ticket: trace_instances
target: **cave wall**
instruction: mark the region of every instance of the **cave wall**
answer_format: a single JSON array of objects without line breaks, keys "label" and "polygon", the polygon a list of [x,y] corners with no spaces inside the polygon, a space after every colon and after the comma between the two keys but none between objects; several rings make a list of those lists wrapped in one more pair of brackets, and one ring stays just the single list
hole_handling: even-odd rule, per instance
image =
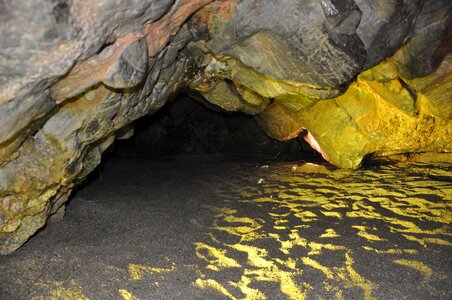
[{"label": "cave wall", "polygon": [[370,154],[381,156],[406,153],[451,151],[451,47],[450,38],[452,1],[408,0],[399,1],[343,0],[339,1],[319,0],[256,1],[248,0],[106,0],[94,1],[38,0],[34,1],[0,1],[0,254],[11,253],[44,225],[48,217],[59,210],[72,190],[99,164],[102,154],[116,139],[130,136],[133,122],[143,116],[158,111],[172,94],[183,88],[198,91],[211,104],[228,111],[238,111],[254,116],[268,134],[280,140],[289,140],[308,130],[306,140],[330,162],[338,167],[357,168],[365,156]]},{"label": "cave wall", "polygon": [[366,155],[383,156],[411,152],[450,151],[451,113],[450,80],[451,60],[450,49],[451,3],[442,2],[410,1],[397,2],[393,1],[337,1],[286,1],[283,7],[274,1],[245,1],[234,3],[229,1],[213,3],[196,14],[192,19],[202,23],[200,34],[201,41],[194,50],[203,49],[203,71],[189,83],[191,88],[199,90],[208,100],[228,110],[238,110],[255,115],[269,135],[281,140],[288,140],[297,136],[304,130],[309,130],[306,140],[330,162],[338,167],[357,168]]}]

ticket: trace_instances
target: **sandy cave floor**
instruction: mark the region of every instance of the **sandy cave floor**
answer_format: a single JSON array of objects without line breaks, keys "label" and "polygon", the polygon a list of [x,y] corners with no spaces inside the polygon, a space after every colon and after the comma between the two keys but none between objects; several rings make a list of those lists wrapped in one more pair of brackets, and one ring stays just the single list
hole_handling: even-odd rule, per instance
[{"label": "sandy cave floor", "polygon": [[70,201],[63,221],[50,224],[14,254],[0,257],[0,299],[275,299],[372,299],[452,299],[452,164],[401,166],[370,166],[354,172],[333,169],[327,165],[261,157],[253,158],[220,155],[176,157],[142,161],[114,158],[105,165],[101,174],[77,191]]}]

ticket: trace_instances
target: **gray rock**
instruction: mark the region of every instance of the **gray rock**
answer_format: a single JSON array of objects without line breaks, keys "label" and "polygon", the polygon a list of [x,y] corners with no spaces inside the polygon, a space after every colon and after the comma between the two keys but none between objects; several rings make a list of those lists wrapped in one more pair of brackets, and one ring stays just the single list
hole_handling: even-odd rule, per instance
[{"label": "gray rock", "polygon": [[105,84],[110,87],[120,89],[131,88],[141,83],[146,73],[148,57],[146,39],[141,38],[128,45],[120,55],[114,64],[110,67],[102,81]]},{"label": "gray rock", "polygon": [[398,64],[398,68],[404,77],[411,79],[428,75],[438,68],[446,55],[452,52],[452,1],[446,0],[427,0],[424,5],[417,19],[412,38],[400,49],[396,53],[393,58]]},{"label": "gray rock", "polygon": [[359,37],[364,44],[367,52],[367,59],[365,65],[365,69],[375,65],[385,58],[393,54],[401,45],[409,39],[414,28],[416,17],[421,9],[425,1],[419,0],[405,0],[401,1],[395,0],[383,0],[379,1],[367,0],[354,0],[362,13],[361,21],[356,31]]}]

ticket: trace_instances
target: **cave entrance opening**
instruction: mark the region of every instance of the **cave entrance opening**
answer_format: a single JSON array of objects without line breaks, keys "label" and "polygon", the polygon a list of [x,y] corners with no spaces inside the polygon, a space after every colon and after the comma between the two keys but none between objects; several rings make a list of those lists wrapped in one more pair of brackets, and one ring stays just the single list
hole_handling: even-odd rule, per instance
[{"label": "cave entrance opening", "polygon": [[[101,162],[76,189],[71,198],[77,198],[76,194],[89,192],[89,186],[98,182],[103,182],[103,173],[108,172],[118,172],[131,175],[130,170],[139,166],[135,173],[139,176],[140,168],[148,162],[166,169],[166,164],[181,160],[180,166],[188,167],[194,164],[198,165],[185,172],[192,174],[198,170],[202,173],[204,164],[208,169],[210,164],[248,164],[266,168],[273,163],[282,162],[302,165],[308,163],[324,165],[329,169],[336,168],[325,161],[321,154],[314,150],[305,139],[306,131],[300,133],[298,137],[285,141],[279,141],[267,135],[252,115],[248,115],[241,112],[228,112],[210,103],[198,94],[191,91],[174,94],[161,109],[154,113],[140,118],[130,127],[124,128],[124,137],[118,139],[104,153]],[[119,164],[123,171],[117,170]],[[143,182],[146,186],[153,183]],[[118,185],[121,179],[118,175]]]},{"label": "cave entrance opening", "polygon": [[260,155],[278,158],[282,156],[298,156],[303,160],[317,160],[322,158],[303,138],[303,132],[299,137],[286,141],[278,141],[268,136],[261,128],[252,116],[239,112],[226,112],[199,97],[183,94],[178,94],[157,113],[143,117],[136,122],[133,136],[127,139],[118,140],[110,151],[112,156],[118,157],[149,158],[155,158],[160,156],[183,155],[233,154],[248,155]]}]

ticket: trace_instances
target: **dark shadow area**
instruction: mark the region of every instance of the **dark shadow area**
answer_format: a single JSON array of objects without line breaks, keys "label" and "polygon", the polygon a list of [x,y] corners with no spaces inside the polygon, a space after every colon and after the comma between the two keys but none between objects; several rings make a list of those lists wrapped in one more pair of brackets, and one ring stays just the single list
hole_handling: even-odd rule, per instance
[{"label": "dark shadow area", "polygon": [[333,165],[328,164],[317,151],[313,150],[303,137],[303,132],[299,137],[285,142],[276,140],[268,136],[257,123],[253,116],[238,112],[227,112],[213,105],[199,97],[192,97],[187,94],[182,93],[176,96],[171,97],[166,105],[154,114],[146,116],[138,120],[131,126],[133,135],[124,139],[119,139],[108,149],[103,153],[101,163],[76,187],[66,205],[70,204],[71,200],[77,197],[77,193],[86,189],[96,181],[103,182],[103,173],[107,171],[111,160],[119,161],[123,160],[136,162],[145,161],[152,161],[164,163],[180,159],[186,156],[192,156],[194,160],[200,161],[200,157],[205,156],[204,161],[209,161],[209,154],[213,160],[219,159],[214,154],[222,154],[223,160],[229,160],[233,163],[239,161],[265,165],[277,162],[291,162],[304,163],[308,162],[324,164],[330,169],[336,169]]},{"label": "dark shadow area", "polygon": [[133,135],[123,139],[117,139],[113,145],[103,153],[101,163],[75,188],[66,206],[79,190],[83,190],[96,181],[102,181],[102,175],[109,166],[109,162],[113,159],[123,159],[137,161],[143,160],[162,161],[171,161],[187,155],[193,155],[197,156],[216,154],[224,154],[232,160],[259,162],[266,164],[274,162],[294,162],[303,163],[308,162],[325,164],[330,168],[336,168],[327,163],[317,151],[313,150],[303,137],[303,132],[299,137],[285,142],[276,140],[268,136],[257,123],[253,116],[238,112],[227,112],[199,98],[196,99],[183,93],[170,99],[166,105],[154,114],[146,116],[138,120],[131,126]]},{"label": "dark shadow area", "polygon": [[161,156],[189,154],[212,154],[221,153],[225,154],[264,155],[273,155],[277,156],[289,154],[315,153],[306,141],[301,137],[285,142],[278,141],[268,137],[255,121],[253,117],[239,112],[226,112],[215,109],[212,105],[207,105],[186,95],[182,94],[169,103],[154,115],[147,116],[137,121],[135,125],[135,134],[130,139],[116,141],[112,155],[122,157],[151,158]]}]

